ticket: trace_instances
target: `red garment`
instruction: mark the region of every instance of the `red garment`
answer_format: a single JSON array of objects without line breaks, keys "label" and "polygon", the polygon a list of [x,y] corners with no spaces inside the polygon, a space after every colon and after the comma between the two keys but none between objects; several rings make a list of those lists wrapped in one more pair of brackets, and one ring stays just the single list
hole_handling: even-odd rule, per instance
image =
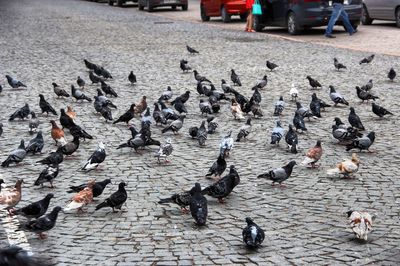
[{"label": "red garment", "polygon": [[246,0],[246,8],[247,10],[251,10],[254,3],[254,0]]}]

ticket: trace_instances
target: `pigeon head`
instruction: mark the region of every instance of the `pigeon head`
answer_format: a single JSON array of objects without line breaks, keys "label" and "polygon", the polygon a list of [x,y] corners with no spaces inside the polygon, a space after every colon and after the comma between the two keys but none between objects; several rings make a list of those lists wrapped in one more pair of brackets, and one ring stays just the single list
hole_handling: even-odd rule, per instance
[{"label": "pigeon head", "polygon": [[366,136],[373,142],[375,139],[375,133],[376,132],[372,131]]},{"label": "pigeon head", "polygon": [[335,88],[331,85],[329,86],[330,92],[331,93],[335,93],[336,92]]},{"label": "pigeon head", "polygon": [[98,147],[101,149],[105,149],[105,144],[104,146],[103,142],[99,142]]},{"label": "pigeon head", "polygon": [[54,194],[50,193],[46,195],[45,199],[48,200],[49,200],[54,197]]},{"label": "pigeon head", "polygon": [[31,114],[31,118],[34,119],[36,118],[36,114],[32,111],[29,113]]},{"label": "pigeon head", "polygon": [[251,125],[251,121],[252,121],[251,117],[249,117],[246,122],[247,125]]},{"label": "pigeon head", "polygon": [[121,189],[125,187],[126,186],[128,185],[124,182],[120,182],[119,185],[119,189]]},{"label": "pigeon head", "polygon": [[190,91],[186,91],[185,94],[188,95],[190,94]]},{"label": "pigeon head", "polygon": [[[133,111],[135,107],[135,104],[131,104],[130,109],[130,111]],[[157,103],[155,103],[153,104],[158,106]]]},{"label": "pigeon head", "polygon": [[20,144],[18,148],[21,149],[25,149],[24,141],[25,140],[21,139]]},{"label": "pigeon head", "polygon": [[334,62],[338,62],[337,58],[334,58]]},{"label": "pigeon head", "polygon": [[306,79],[310,80],[312,78],[309,76],[307,76]]},{"label": "pigeon head", "polygon": [[253,225],[254,223],[252,219],[248,217],[246,218],[245,219],[245,220],[248,226],[249,225]]},{"label": "pigeon head", "polygon": [[276,122],[276,127],[281,127],[281,122],[282,121],[278,120]]},{"label": "pigeon head", "polygon": [[167,90],[169,91],[173,91],[172,90],[170,86],[167,86]]},{"label": "pigeon head", "polygon": [[312,96],[312,100],[316,100],[317,98],[317,97],[316,93],[313,93]]},{"label": "pigeon head", "polygon": [[360,163],[358,158],[357,157],[356,153],[352,153],[351,161],[356,164],[359,164]]},{"label": "pigeon head", "polygon": [[98,95],[96,96],[103,96],[103,94],[101,90],[99,89],[97,89],[97,93]]},{"label": "pigeon head", "polygon": [[105,179],[103,182],[106,184],[110,184],[111,183],[111,179]]},{"label": "pigeon head", "polygon": [[42,131],[39,131],[37,134],[36,138],[39,138],[37,137],[42,138],[43,138],[43,134]]},{"label": "pigeon head", "polygon": [[198,74],[197,70],[193,70],[194,75],[196,76]]},{"label": "pigeon head", "polygon": [[221,79],[221,83],[224,84],[226,84],[226,81],[223,79]]},{"label": "pigeon head", "polygon": [[350,217],[352,215],[353,211],[354,210],[350,210],[346,212],[347,216]]},{"label": "pigeon head", "polygon": [[12,80],[12,78],[8,75],[6,75],[7,80]]},{"label": "pigeon head", "polygon": [[59,206],[57,206],[54,208],[53,209],[50,214],[50,216],[55,217],[57,217],[58,213],[63,209]]},{"label": "pigeon head", "polygon": [[318,140],[316,144],[316,147],[321,147],[321,140]]},{"label": "pigeon head", "polygon": [[234,69],[231,69],[231,73],[235,73]]},{"label": "pigeon head", "polygon": [[60,111],[62,115],[66,115],[65,110],[66,109],[61,108]]},{"label": "pigeon head", "polygon": [[22,185],[22,183],[24,183],[23,179],[19,179],[19,181],[18,179],[15,185],[15,188],[18,190],[20,190]]},{"label": "pigeon head", "polygon": [[280,96],[279,100],[282,101],[283,101],[283,96]]},{"label": "pigeon head", "polygon": [[297,109],[300,109],[302,106],[300,102],[296,102],[296,105]]},{"label": "pigeon head", "polygon": [[355,109],[352,107],[350,107],[350,112],[351,114],[355,114]]},{"label": "pigeon head", "polygon": [[39,94],[40,99],[44,100],[44,98],[43,94]]},{"label": "pigeon head", "polygon": [[0,185],[4,183],[4,180],[2,179],[0,179]]},{"label": "pigeon head", "polygon": [[289,125],[289,131],[293,131],[293,129],[292,125]]},{"label": "pigeon head", "polygon": [[336,124],[336,125],[340,125],[343,124],[343,123],[340,118],[336,117],[335,116],[334,121]]},{"label": "pigeon head", "polygon": [[191,190],[191,191],[193,194],[197,193],[201,193],[201,187],[200,183],[195,183],[195,185]]},{"label": "pigeon head", "polygon": [[88,182],[87,187],[91,188],[89,189],[93,188],[93,187],[95,183],[95,179],[93,178],[94,179],[90,179]]}]

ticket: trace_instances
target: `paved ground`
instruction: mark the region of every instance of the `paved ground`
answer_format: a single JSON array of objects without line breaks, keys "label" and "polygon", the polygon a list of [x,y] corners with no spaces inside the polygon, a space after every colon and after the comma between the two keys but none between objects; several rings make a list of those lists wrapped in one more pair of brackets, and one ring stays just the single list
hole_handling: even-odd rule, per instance
[{"label": "paved ground", "polygon": [[[4,88],[0,96],[0,116],[5,131],[0,140],[1,160],[18,145],[21,137],[28,141],[27,122],[7,122],[8,115],[27,101],[38,112],[38,93],[44,93],[49,102],[59,109],[71,104],[78,114],[78,122],[97,138],[82,144],[75,158],[64,161],[54,189],[38,189],[32,185],[43,167],[33,164],[53,149],[48,118],[41,115],[41,127],[46,138],[45,154],[26,158],[22,166],[1,169],[3,177],[10,186],[20,177],[25,178],[21,206],[50,192],[56,195],[50,206],[65,205],[71,195],[65,192],[67,185],[85,182],[90,176],[99,179],[112,178],[113,182],[127,181],[129,197],[126,211],[115,214],[101,210],[94,213],[94,204],[90,205],[86,214],[61,214],[56,226],[45,241],[38,240],[34,234],[26,233],[33,252],[58,265],[184,265],[230,264],[247,265],[358,264],[397,265],[400,261],[399,241],[400,237],[399,220],[400,183],[397,172],[400,137],[396,124],[400,107],[398,102],[400,82],[388,83],[385,76],[390,66],[400,70],[399,57],[378,55],[372,65],[359,67],[358,61],[368,54],[359,52],[271,38],[267,35],[254,34],[217,28],[202,24],[172,20],[139,12],[83,1],[22,0],[1,2],[0,15],[1,75],[12,74],[28,84],[28,90],[12,91],[3,78],[1,82]],[[198,229],[189,215],[182,215],[177,207],[157,205],[158,198],[192,187],[196,180],[204,186],[210,184],[203,176],[217,155],[219,139],[230,129],[236,134],[243,122],[234,122],[227,103],[223,103],[221,112],[218,116],[220,127],[215,135],[210,135],[205,148],[201,148],[187,136],[187,129],[201,121],[197,105],[200,98],[196,93],[192,74],[181,74],[178,64],[181,58],[187,58],[191,66],[218,84],[221,78],[229,79],[229,69],[234,68],[241,77],[244,86],[238,89],[247,96],[251,96],[250,87],[266,73],[270,84],[262,91],[265,117],[255,121],[248,141],[236,144],[228,163],[236,165],[242,182],[221,206],[215,199],[209,199],[209,219],[206,227]],[[153,127],[153,137],[162,141],[171,137],[175,148],[170,165],[157,165],[151,148],[142,155],[114,149],[130,137],[126,126],[107,124],[95,114],[92,104],[57,99],[52,93],[51,82],[56,82],[67,89],[79,74],[88,81],[82,58],[87,58],[108,68],[116,80],[109,82],[121,96],[112,100],[119,106],[113,117],[119,116],[132,103],[147,95],[151,104],[169,84],[177,95],[188,89],[193,92],[188,104],[189,113],[181,134],[161,136],[159,127]],[[347,120],[348,108],[328,108],[319,122],[307,123],[308,133],[300,135],[300,154],[289,154],[284,147],[272,147],[267,143],[276,118],[272,117],[273,105],[281,94],[287,99],[291,82],[300,87],[300,102],[307,106],[311,98],[305,75],[310,75],[321,81],[325,87],[317,94],[328,102],[327,85],[334,84],[356,109],[368,131],[373,129],[378,135],[373,146],[374,154],[360,153],[361,168],[355,179],[347,180],[326,176],[326,170],[350,154],[330,138],[330,126],[335,115]],[[273,167],[278,167],[292,159],[301,162],[304,152],[321,138],[325,152],[320,170],[309,170],[297,165],[286,189],[274,188],[265,180],[256,179],[257,175]],[[377,216],[373,231],[366,243],[356,242],[346,224],[345,210],[365,209]],[[370,104],[360,104],[353,87],[366,83],[372,77],[375,83],[374,92],[380,96],[379,103],[397,114],[389,119],[376,119],[370,110]],[[266,231],[266,240],[258,252],[246,251],[240,239],[246,216],[252,217]],[[86,174],[76,171],[96,147],[99,140],[106,143],[108,156],[101,170]],[[281,119],[286,129],[293,118],[294,104],[289,102]],[[3,216],[0,228],[0,246],[8,246],[5,228],[10,228]],[[338,57],[350,70],[342,72],[333,70],[333,57]],[[275,61],[281,68],[273,73],[266,72],[265,59]],[[131,87],[126,78],[131,69],[138,75],[138,86]],[[189,56],[185,48],[186,43],[201,51],[201,55]],[[109,185],[100,201],[116,189],[116,185]],[[86,93],[94,96],[97,86],[87,86]]]}]

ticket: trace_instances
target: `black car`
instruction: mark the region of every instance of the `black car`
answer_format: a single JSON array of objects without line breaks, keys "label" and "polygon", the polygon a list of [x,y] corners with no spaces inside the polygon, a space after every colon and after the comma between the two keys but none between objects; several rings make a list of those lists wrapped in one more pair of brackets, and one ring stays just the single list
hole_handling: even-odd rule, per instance
[{"label": "black car", "polygon": [[[286,27],[291,35],[299,34],[304,29],[314,27],[325,26],[328,24],[332,10],[332,1],[324,0],[260,0],[263,13],[262,15],[254,15],[254,20],[253,27],[256,31],[260,31],[267,26],[271,26]],[[345,0],[344,3],[346,12],[348,13],[350,22],[355,30],[360,23],[362,11],[362,0]],[[339,17],[337,24],[342,24],[341,20]]]},{"label": "black car", "polygon": [[108,0],[108,4],[112,6],[113,6],[115,2],[117,6],[122,7],[125,3],[130,1],[136,3],[139,1],[137,0]]},{"label": "black car", "polygon": [[148,12],[152,12],[155,7],[159,7],[170,6],[174,11],[177,7],[181,7],[184,11],[188,10],[188,0],[138,0],[138,6],[139,10],[144,10],[144,8],[146,8]]}]

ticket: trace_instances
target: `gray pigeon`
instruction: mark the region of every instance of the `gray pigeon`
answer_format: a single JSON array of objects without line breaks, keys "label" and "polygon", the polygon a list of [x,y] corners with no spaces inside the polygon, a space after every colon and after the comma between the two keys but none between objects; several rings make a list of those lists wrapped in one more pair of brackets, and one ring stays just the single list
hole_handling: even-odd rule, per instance
[{"label": "gray pigeon", "polygon": [[336,92],[335,88],[334,87],[330,85],[329,87],[330,89],[330,97],[333,102],[334,102],[335,106],[338,104],[343,104],[348,106],[349,104],[340,93]]},{"label": "gray pigeon", "polygon": [[43,239],[47,237],[44,233],[45,232],[51,230],[55,225],[58,215],[58,214],[62,209],[61,207],[57,206],[49,213],[35,220],[32,220],[23,225],[23,229],[28,231],[33,232],[38,234],[40,239]]},{"label": "gray pigeon", "polygon": [[37,117],[36,118],[36,114],[32,111],[30,113],[31,115],[31,119],[29,121],[29,130],[28,130],[31,135],[37,132],[38,127],[40,123]]},{"label": "gray pigeon", "polygon": [[291,161],[286,165],[282,167],[273,169],[269,171],[266,173],[259,175],[258,178],[267,178],[271,180],[272,180],[272,185],[274,185],[276,181],[280,185],[282,186],[282,182],[283,182],[289,178],[291,176],[293,168],[296,164],[296,162],[295,161]]},{"label": "gray pigeon", "polygon": [[247,217],[246,220],[247,226],[242,230],[243,241],[249,249],[250,248],[256,248],[260,246],[264,240],[265,236],[265,234],[263,230],[255,223],[253,221],[251,218]]},{"label": "gray pigeon", "polygon": [[282,96],[281,95],[279,99],[275,104],[274,115],[276,116],[280,116],[282,113],[285,107],[285,103]]},{"label": "gray pigeon", "polygon": [[9,121],[12,121],[17,118],[23,120],[28,117],[28,116],[31,112],[28,104],[26,102],[25,105],[17,110],[9,117]]},{"label": "gray pigeon", "polygon": [[363,150],[368,150],[368,152],[370,147],[374,142],[375,138],[375,134],[372,130],[369,134],[360,138],[357,138],[352,141],[352,143],[346,146],[346,151],[350,151],[352,149],[359,149],[360,153]]},{"label": "gray pigeon", "polygon": [[4,167],[9,167],[10,163],[15,163],[17,164],[21,162],[25,157],[27,153],[25,148],[24,141],[23,139],[22,139],[18,148],[12,151],[8,156],[6,160],[2,162],[1,166]]},{"label": "gray pigeon", "polygon": [[27,87],[27,86],[20,81],[17,80],[8,75],[6,75],[6,76],[8,83],[12,88]]},{"label": "gray pigeon", "polygon": [[239,133],[238,133],[236,141],[239,142],[242,140],[240,139],[246,138],[250,133],[252,128],[251,119],[252,118],[248,118],[245,124],[240,129]]},{"label": "gray pigeon", "polygon": [[271,140],[270,144],[275,144],[279,145],[279,143],[281,139],[284,135],[284,130],[281,126],[281,123],[278,119],[276,122],[276,126],[273,128],[271,136]]},{"label": "gray pigeon", "polygon": [[175,134],[177,134],[179,130],[183,127],[183,123],[184,121],[185,115],[180,115],[178,119],[173,121],[170,125],[163,129],[162,128],[162,133],[165,133],[170,130]]},{"label": "gray pigeon", "polygon": [[197,135],[196,137],[200,146],[205,146],[205,143],[207,139],[207,131],[205,125],[205,121],[202,121],[202,123],[200,127],[198,128]]},{"label": "gray pigeon", "polygon": [[160,162],[160,158],[164,158],[165,163],[166,162],[170,162],[166,159],[172,154],[173,150],[173,147],[170,139],[168,139],[165,144],[162,144],[159,149],[157,153],[156,152],[155,157],[157,157],[158,161],[159,164]]},{"label": "gray pigeon", "polygon": [[42,150],[44,146],[44,141],[42,131],[37,132],[37,136],[29,141],[26,147],[26,150],[27,154],[32,153],[32,154],[41,153]]}]

